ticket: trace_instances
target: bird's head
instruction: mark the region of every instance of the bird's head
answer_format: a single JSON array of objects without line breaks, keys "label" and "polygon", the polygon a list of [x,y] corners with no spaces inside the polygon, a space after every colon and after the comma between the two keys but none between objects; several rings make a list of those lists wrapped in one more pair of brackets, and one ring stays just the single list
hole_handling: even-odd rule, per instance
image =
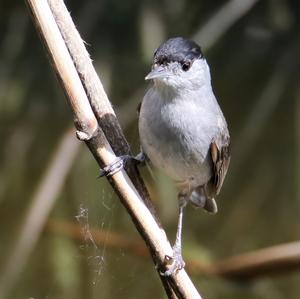
[{"label": "bird's head", "polygon": [[202,54],[200,46],[193,41],[179,37],[174,38],[170,38],[159,47],[155,52],[151,72],[144,78],[147,80],[153,80],[156,85],[163,87],[169,87],[178,90],[187,89],[194,90],[206,84],[210,84],[210,75],[209,68]]}]

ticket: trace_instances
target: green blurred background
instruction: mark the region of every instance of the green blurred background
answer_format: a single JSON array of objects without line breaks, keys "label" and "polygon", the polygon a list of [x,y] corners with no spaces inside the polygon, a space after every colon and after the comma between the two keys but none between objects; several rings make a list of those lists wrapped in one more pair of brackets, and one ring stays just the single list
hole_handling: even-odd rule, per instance
[{"label": "green blurred background", "polygon": [[[136,108],[147,87],[144,77],[150,68],[152,54],[162,41],[172,36],[182,36],[195,39],[202,47],[211,69],[214,90],[229,124],[232,140],[232,162],[219,199],[219,212],[215,217],[189,207],[185,210],[184,229],[184,256],[205,264],[241,253],[286,242],[295,241],[299,238],[300,186],[300,30],[300,3],[295,0],[268,0],[212,1],[178,0],[150,1],[126,0],[72,1],[66,4],[93,60],[96,69],[113,104],[134,153],[139,151]],[[0,7],[0,234],[0,298],[165,298],[164,292],[150,259],[138,256],[118,243],[113,247],[109,241],[115,233],[127,240],[139,240],[139,236],[125,210],[111,190],[105,179],[97,179],[98,168],[90,153],[69,130],[72,126],[71,113],[23,2],[12,0],[0,0]],[[191,276],[204,298],[261,298],[265,299],[300,298],[300,274],[296,271],[240,282],[207,275],[195,270]],[[153,169],[153,177],[143,168],[143,173],[160,217],[170,239],[174,239],[177,223],[176,190],[168,179]],[[54,174],[54,179],[41,194],[38,209],[36,202],[43,179],[67,137],[69,146]],[[63,230],[64,225],[76,224],[78,234],[77,238]],[[104,233],[104,242],[97,242],[91,232],[92,228]],[[45,198],[54,190],[58,190],[52,201]],[[29,222],[31,230],[23,231]]]}]

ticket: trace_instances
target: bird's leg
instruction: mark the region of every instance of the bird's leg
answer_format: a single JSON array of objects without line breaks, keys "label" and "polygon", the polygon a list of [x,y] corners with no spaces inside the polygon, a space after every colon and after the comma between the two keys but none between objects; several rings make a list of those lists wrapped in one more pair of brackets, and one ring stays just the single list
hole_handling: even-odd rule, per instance
[{"label": "bird's leg", "polygon": [[147,158],[147,156],[142,152],[140,152],[137,156],[125,155],[120,156],[113,162],[102,169],[100,169],[100,172],[99,177],[107,176],[111,176],[125,167],[126,163],[130,160],[136,165],[145,165]]},{"label": "bird's leg", "polygon": [[147,161],[148,161],[148,158],[146,154],[145,154],[142,150],[139,154],[134,157],[132,157],[133,162],[137,165],[141,166],[145,166]]},{"label": "bird's leg", "polygon": [[171,275],[184,268],[185,264],[182,257],[182,229],[183,215],[184,209],[187,203],[187,200],[186,195],[179,194],[179,199],[178,197],[179,205],[179,213],[178,224],[175,243],[173,247],[173,255],[172,257],[168,256],[166,256],[166,261],[168,264],[172,263],[164,273],[161,273],[165,276],[167,276]]}]

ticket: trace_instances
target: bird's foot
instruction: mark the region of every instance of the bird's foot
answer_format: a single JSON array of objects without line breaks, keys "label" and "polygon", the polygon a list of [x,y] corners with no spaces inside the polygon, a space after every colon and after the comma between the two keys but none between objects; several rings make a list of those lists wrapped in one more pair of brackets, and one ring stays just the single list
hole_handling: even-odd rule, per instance
[{"label": "bird's foot", "polygon": [[108,177],[113,175],[125,167],[126,163],[130,160],[136,165],[143,165],[146,163],[146,159],[147,159],[145,154],[141,152],[136,156],[135,157],[130,155],[124,155],[117,157],[117,159],[113,162],[102,169],[100,169],[99,177],[103,177],[104,176]]},{"label": "bird's foot", "polygon": [[106,166],[102,169],[100,169],[99,177],[103,177],[104,176],[108,177],[113,175],[122,169],[123,169],[126,163],[126,162],[132,157],[128,155],[124,155],[116,158],[116,160],[110,164]]},{"label": "bird's foot", "polygon": [[167,255],[165,257],[165,267],[168,269],[165,271],[160,273],[164,276],[169,276],[173,274],[176,274],[177,272],[185,267],[185,263],[182,257],[181,250],[182,249],[175,246],[173,248],[173,255],[172,257]]}]

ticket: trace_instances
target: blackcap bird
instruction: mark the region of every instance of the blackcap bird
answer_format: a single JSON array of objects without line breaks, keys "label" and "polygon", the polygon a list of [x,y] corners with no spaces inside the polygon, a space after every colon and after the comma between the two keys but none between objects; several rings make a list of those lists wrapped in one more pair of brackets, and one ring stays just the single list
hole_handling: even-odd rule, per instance
[{"label": "blackcap bird", "polygon": [[211,213],[217,213],[215,198],[220,192],[230,161],[230,138],[226,121],[212,90],[210,72],[209,67],[198,44],[193,41],[179,37],[167,39],[155,52],[151,71],[144,79],[153,81],[141,104],[139,118],[139,133],[142,151],[155,167],[160,169],[177,183],[179,190],[178,196],[179,206],[179,218],[175,244],[173,248],[173,256],[168,258],[173,262],[163,274],[170,275],[185,267],[181,252],[181,238],[183,210],[188,202]]}]

